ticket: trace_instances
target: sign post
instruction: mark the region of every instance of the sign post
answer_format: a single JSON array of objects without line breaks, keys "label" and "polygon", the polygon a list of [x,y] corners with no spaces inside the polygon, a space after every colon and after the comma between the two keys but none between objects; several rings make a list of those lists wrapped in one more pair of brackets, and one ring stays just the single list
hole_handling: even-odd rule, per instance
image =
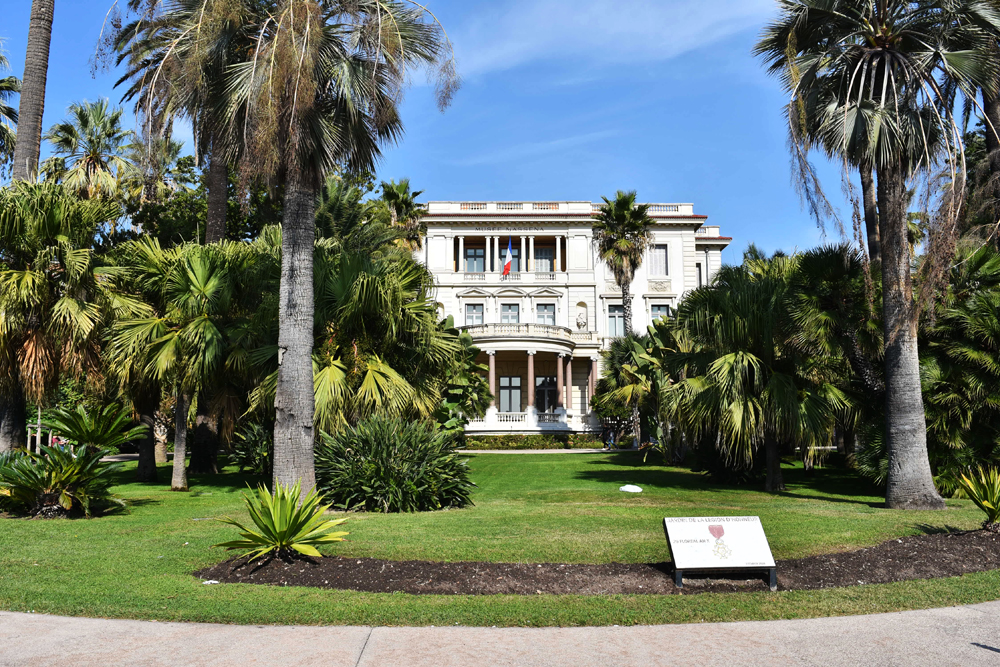
[{"label": "sign post", "polygon": [[736,517],[664,517],[664,529],[675,567],[675,583],[678,588],[683,587],[683,573],[687,570],[727,570],[748,569],[768,571],[770,590],[777,591],[776,568],[759,516],[740,516]]}]

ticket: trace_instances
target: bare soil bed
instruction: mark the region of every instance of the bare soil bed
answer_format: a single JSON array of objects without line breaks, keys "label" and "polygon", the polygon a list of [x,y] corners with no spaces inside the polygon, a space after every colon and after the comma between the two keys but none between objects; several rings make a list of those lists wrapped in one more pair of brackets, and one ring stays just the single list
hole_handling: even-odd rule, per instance
[{"label": "bare soil bed", "polygon": [[[307,558],[286,562],[276,559],[247,563],[245,558],[235,558],[194,573],[198,577],[222,582],[314,587],[372,592],[401,592],[415,594],[568,594],[591,595],[620,594],[680,594],[767,590],[764,577],[748,579],[748,573],[714,573],[711,578],[686,577],[682,590],[673,585],[673,563],[633,564],[535,564],[471,562],[396,561],[364,558]],[[982,530],[922,535],[894,539],[866,549],[777,562],[779,590],[815,589],[955,576],[1000,568],[1000,535]]]}]

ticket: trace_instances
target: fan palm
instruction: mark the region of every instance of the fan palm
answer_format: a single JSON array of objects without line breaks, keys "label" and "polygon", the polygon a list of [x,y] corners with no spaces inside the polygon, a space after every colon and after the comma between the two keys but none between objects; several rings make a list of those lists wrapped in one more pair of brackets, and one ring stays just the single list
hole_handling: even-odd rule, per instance
[{"label": "fan palm", "polygon": [[[954,177],[942,201],[939,253],[946,257],[963,194],[956,186],[962,158],[961,134],[954,112],[958,94],[973,101],[979,88],[996,91],[998,62],[992,55],[1000,16],[994,3],[977,0],[960,0],[944,3],[933,0],[779,0],[780,16],[765,32],[755,50],[782,79],[792,98],[788,113],[794,160],[804,166],[809,148],[809,128],[802,115],[808,99],[817,90],[832,91],[841,121],[828,126],[850,130],[851,116],[859,106],[870,106],[875,122],[866,125],[866,148],[876,172],[880,236],[886,390],[886,438],[890,461],[886,500],[889,507],[922,509],[945,507],[934,487],[926,448],[926,430],[920,389],[916,331],[916,309],[913,297],[907,229],[908,180],[935,168],[940,161]],[[832,148],[847,161],[851,132],[842,130]],[[809,180],[805,186],[818,201],[819,183],[810,167],[802,167]]]},{"label": "fan palm", "polygon": [[822,360],[803,355],[793,341],[798,330],[791,313],[794,279],[800,259],[796,257],[761,258],[752,248],[742,266],[721,268],[712,285],[693,291],[678,308],[678,322],[698,345],[696,353],[678,356],[678,360],[692,367],[692,373],[676,385],[686,409],[680,411],[692,431],[718,433],[720,447],[732,462],[749,462],[760,448],[765,452],[767,467],[766,490],[773,491],[784,489],[780,466],[780,450],[786,444],[810,448],[828,441],[837,415],[848,408],[846,395]]},{"label": "fan palm", "polygon": [[[15,128],[18,116],[17,110],[9,104],[12,96],[19,93],[21,89],[20,81],[14,76],[0,78],[0,168],[4,168],[7,163],[13,158],[15,141]],[[0,52],[0,69],[9,69],[9,63],[5,56]]]},{"label": "fan palm", "polygon": [[[63,370],[78,375],[98,369],[100,335],[109,316],[134,316],[143,310],[142,302],[116,291],[110,277],[117,271],[112,267],[103,267],[91,249],[95,227],[119,215],[118,206],[109,202],[80,200],[55,183],[38,184],[18,181],[12,187],[0,190],[0,383],[10,409],[0,412],[23,427],[23,397],[41,405],[57,385]],[[9,435],[12,431],[5,425],[0,431]]]},{"label": "fan palm", "polygon": [[110,110],[106,99],[93,103],[72,104],[69,109],[70,119],[54,125],[44,137],[53,145],[54,156],[43,169],[64,182],[66,186],[84,198],[113,197],[117,192],[120,179],[133,176],[136,172],[135,166],[123,156],[132,138],[132,133],[121,126],[122,109]]},{"label": "fan palm", "polygon": [[648,214],[649,204],[636,204],[636,191],[618,191],[613,201],[605,197],[600,212],[594,215],[593,234],[599,257],[609,268],[617,285],[621,290],[624,315],[624,334],[629,337],[632,333],[632,298],[630,287],[636,271],[642,262],[651,239],[650,230],[653,221]]},{"label": "fan palm", "polygon": [[400,230],[404,244],[410,251],[422,249],[422,238],[426,233],[426,223],[422,221],[426,211],[415,200],[423,191],[411,191],[409,178],[403,178],[398,183],[393,180],[381,183],[382,193],[381,200],[387,210],[390,224]]},{"label": "fan palm", "polygon": [[184,246],[170,251],[155,270],[163,309],[155,316],[121,320],[115,326],[111,344],[111,357],[126,369],[118,375],[125,375],[131,366],[140,365],[145,375],[161,384],[173,387],[176,396],[174,458],[171,490],[187,490],[187,427],[192,400],[223,369],[227,351],[225,327],[231,302],[233,283],[220,249],[216,247]]}]

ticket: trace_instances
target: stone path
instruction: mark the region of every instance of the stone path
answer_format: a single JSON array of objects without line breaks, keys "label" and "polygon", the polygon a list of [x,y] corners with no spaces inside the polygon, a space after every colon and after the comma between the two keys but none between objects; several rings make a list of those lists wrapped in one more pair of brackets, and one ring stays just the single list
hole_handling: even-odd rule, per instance
[{"label": "stone path", "polygon": [[505,667],[587,667],[689,665],[725,667],[811,665],[827,667],[864,665],[949,666],[1000,665],[1000,601],[968,606],[864,616],[758,622],[620,627],[569,628],[375,627],[247,626],[107,620],[0,612],[0,665],[7,666],[189,666],[225,667],[322,665],[333,667],[468,667],[482,665]]}]

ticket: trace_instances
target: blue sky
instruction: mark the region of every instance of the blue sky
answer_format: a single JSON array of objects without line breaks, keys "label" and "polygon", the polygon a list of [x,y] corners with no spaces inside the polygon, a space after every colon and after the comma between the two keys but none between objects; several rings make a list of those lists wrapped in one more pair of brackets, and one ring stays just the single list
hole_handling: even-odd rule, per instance
[{"label": "blue sky", "polygon": [[[383,179],[407,177],[426,194],[421,199],[533,200],[596,200],[619,189],[637,189],[641,201],[694,202],[696,211],[735,239],[725,259],[736,263],[743,248],[752,241],[767,251],[810,247],[822,241],[821,233],[801,206],[792,184],[781,108],[786,98],[750,54],[752,43],[774,12],[773,0],[428,0],[454,42],[464,84],[447,112],[436,110],[432,88],[417,74],[402,107],[407,132],[401,144],[387,152],[378,174]],[[116,72],[92,72],[91,60],[111,0],[57,0],[45,111],[45,128],[62,118],[70,102],[108,97],[117,103]],[[11,0],[0,32],[13,74],[22,74],[31,0]],[[848,220],[837,166],[820,165],[826,189]]]}]

